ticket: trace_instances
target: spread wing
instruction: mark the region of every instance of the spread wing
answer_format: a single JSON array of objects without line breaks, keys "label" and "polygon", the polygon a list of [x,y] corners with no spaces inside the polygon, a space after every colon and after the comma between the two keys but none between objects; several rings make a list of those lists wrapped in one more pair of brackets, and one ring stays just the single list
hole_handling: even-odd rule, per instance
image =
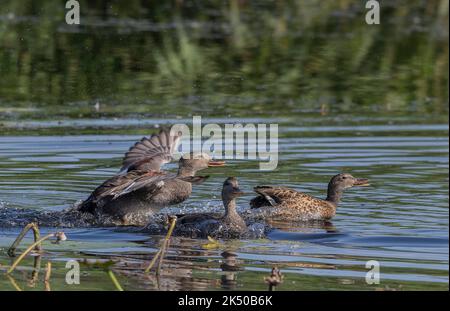
[{"label": "spread wing", "polygon": [[126,154],[122,162],[122,166],[121,171],[131,171],[135,170],[150,171],[160,171],[161,166],[172,161],[173,154],[178,147],[182,135],[171,135],[170,130],[165,129],[156,134],[154,134],[149,137],[145,137],[133,145]]},{"label": "spread wing", "polygon": [[128,193],[138,190],[145,186],[146,186],[149,195],[160,188],[164,185],[164,180],[168,175],[165,173],[153,171],[138,171],[134,170],[122,175],[117,175],[107,180],[93,191],[87,200],[83,202],[79,209],[82,211],[91,211],[96,208],[102,206],[107,202],[114,200]]},{"label": "spread wing", "polygon": [[121,186],[119,191],[116,191],[112,199],[117,199],[117,198],[140,189],[146,186],[147,190],[147,196],[151,197],[153,193],[164,186],[164,179],[167,177],[165,173],[160,173],[151,171],[153,172],[147,172],[141,176],[135,178],[124,187]]}]

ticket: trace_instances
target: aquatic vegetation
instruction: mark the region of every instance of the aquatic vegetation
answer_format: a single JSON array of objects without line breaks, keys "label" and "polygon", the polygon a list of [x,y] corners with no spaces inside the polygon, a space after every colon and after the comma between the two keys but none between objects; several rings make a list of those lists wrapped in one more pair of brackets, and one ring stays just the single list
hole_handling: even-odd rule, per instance
[{"label": "aquatic vegetation", "polygon": [[202,244],[202,248],[207,249],[214,249],[218,248],[223,247],[223,244],[209,236],[207,237],[208,243]]},{"label": "aquatic vegetation", "polygon": [[51,238],[55,238],[56,239],[56,243],[60,241],[64,241],[67,239],[64,233],[62,232],[54,232],[56,233],[51,233],[37,240],[32,244],[20,255],[17,258],[11,266],[7,271],[6,273],[9,274],[13,272],[20,263],[25,257],[27,255],[33,250],[36,246],[41,245],[42,242]]},{"label": "aquatic vegetation", "polygon": [[165,238],[163,241],[162,245],[158,252],[155,255],[145,270],[145,273],[151,272],[150,271],[158,259],[159,259],[156,273],[160,275],[160,272],[164,257],[166,249],[169,245],[171,236],[175,227],[177,219],[177,217],[175,216],[169,216],[168,218],[169,224],[169,228]]},{"label": "aquatic vegetation", "polygon": [[264,280],[269,286],[269,291],[274,291],[276,287],[276,286],[280,285],[283,281],[284,277],[281,272],[277,267],[273,267],[271,273],[269,277],[265,277]]},{"label": "aquatic vegetation", "polygon": [[[23,229],[14,242],[8,250],[8,255],[11,257],[15,257],[15,251],[18,246],[27,233],[31,230],[33,231],[34,240],[35,242],[39,240],[40,240],[40,232],[37,224],[33,222],[28,224],[23,228]],[[40,251],[41,249],[41,244],[37,243],[35,247],[35,251]]]},{"label": "aquatic vegetation", "polygon": [[107,271],[108,275],[118,291],[124,291],[122,287],[116,277],[112,270],[109,270]]}]

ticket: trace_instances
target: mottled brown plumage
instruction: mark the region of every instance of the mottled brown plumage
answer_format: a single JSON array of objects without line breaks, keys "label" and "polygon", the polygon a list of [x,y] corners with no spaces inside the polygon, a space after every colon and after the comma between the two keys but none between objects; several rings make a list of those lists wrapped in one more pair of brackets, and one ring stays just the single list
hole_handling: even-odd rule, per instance
[{"label": "mottled brown plumage", "polygon": [[327,199],[320,199],[292,189],[284,187],[260,186],[255,187],[254,191],[259,195],[250,201],[251,208],[263,208],[266,217],[273,219],[292,221],[299,220],[324,220],[329,219],[335,216],[337,207],[344,190],[353,186],[362,186],[368,184],[368,180],[355,178],[349,174],[338,174],[331,179],[328,186]]}]

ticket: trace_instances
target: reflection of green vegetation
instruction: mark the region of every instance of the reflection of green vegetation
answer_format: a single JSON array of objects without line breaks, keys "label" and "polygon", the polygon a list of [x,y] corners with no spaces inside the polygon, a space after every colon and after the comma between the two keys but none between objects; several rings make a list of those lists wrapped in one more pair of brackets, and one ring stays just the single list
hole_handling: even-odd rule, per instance
[{"label": "reflection of green vegetation", "polygon": [[[448,109],[448,1],[391,1],[382,5],[381,25],[369,26],[364,23],[364,3],[347,0],[325,2],[316,0],[298,1],[257,2],[241,1],[195,3],[188,1],[160,4],[129,0],[126,6],[113,1],[80,1],[82,16],[80,27],[66,25],[64,21],[65,9],[60,2],[5,0],[0,9],[0,106],[14,106],[65,107],[45,111],[69,116],[90,115],[76,108],[96,101],[116,107],[131,103],[131,112],[164,115],[186,114],[200,110],[209,114],[264,115],[270,109],[278,114],[290,114],[300,111],[365,109],[371,111],[402,110],[439,113]],[[121,113],[126,108],[113,110]],[[188,105],[194,99],[196,106]]]}]

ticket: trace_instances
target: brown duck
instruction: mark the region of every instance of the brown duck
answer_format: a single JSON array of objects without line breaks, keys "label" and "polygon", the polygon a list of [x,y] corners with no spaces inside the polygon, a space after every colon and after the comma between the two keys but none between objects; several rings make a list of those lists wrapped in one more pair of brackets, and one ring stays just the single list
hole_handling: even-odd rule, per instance
[{"label": "brown duck", "polygon": [[277,220],[295,221],[296,220],[325,220],[330,219],[335,216],[337,207],[345,189],[355,186],[368,186],[368,179],[362,179],[356,178],[349,174],[337,174],[331,179],[328,185],[328,190],[326,199],[320,199],[292,189],[284,187],[260,186],[255,187],[254,191],[259,195],[250,201],[251,208],[262,208],[265,212],[265,217]]},{"label": "brown duck", "polygon": [[107,180],[102,184],[79,206],[79,210],[99,216],[106,216],[116,225],[140,225],[145,224],[150,216],[161,209],[170,205],[181,203],[191,195],[192,189],[192,184],[203,182],[208,176],[195,176],[198,171],[213,166],[224,166],[224,161],[213,161],[206,153],[192,153],[182,157],[179,161],[178,173],[170,173],[161,171],[161,166],[172,161],[174,151],[176,150],[181,137],[177,135],[172,135],[166,129],[157,134],[153,134],[150,138],[144,138],[131,147],[124,157],[121,173]]},{"label": "brown duck", "polygon": [[217,236],[230,238],[243,236],[247,231],[247,227],[245,222],[236,209],[236,198],[244,194],[239,187],[237,179],[234,177],[230,177],[225,180],[222,189],[222,201],[226,212],[222,215],[207,213],[201,213],[182,216],[177,222],[177,226],[175,230],[175,234],[182,235],[188,235],[192,237],[205,237],[210,236],[217,237]]}]

